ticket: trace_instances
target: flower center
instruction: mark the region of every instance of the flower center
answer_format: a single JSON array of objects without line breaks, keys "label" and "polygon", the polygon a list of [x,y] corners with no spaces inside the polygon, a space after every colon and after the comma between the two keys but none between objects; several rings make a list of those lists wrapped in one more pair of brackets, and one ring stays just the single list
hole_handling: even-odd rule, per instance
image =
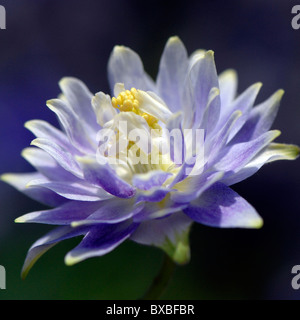
[{"label": "flower center", "polygon": [[122,112],[133,112],[142,117],[143,117],[151,128],[160,128],[158,125],[158,119],[155,117],[147,113],[143,112],[139,109],[140,104],[140,100],[138,90],[134,88],[131,88],[131,90],[127,90],[123,91],[119,94],[117,98],[115,97],[112,98],[112,104],[114,108],[118,109]]}]

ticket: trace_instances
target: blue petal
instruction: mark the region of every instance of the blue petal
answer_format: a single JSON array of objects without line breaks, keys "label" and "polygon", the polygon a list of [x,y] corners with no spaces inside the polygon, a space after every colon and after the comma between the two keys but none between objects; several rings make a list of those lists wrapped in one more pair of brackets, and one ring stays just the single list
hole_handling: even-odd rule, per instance
[{"label": "blue petal", "polygon": [[48,154],[45,151],[38,148],[34,148],[28,147],[30,148],[25,148],[22,152],[22,156],[33,166],[41,173],[46,177],[51,180],[57,181],[61,180],[62,181],[74,181],[79,179],[69,172],[65,170]]},{"label": "blue petal", "polygon": [[40,173],[34,172],[36,173],[23,173],[15,174],[9,173],[1,175],[1,179],[29,197],[44,204],[54,207],[62,204],[66,202],[64,198],[51,191],[41,187],[27,187],[28,183],[33,180],[38,179],[42,179],[44,178]]},{"label": "blue petal", "polygon": [[21,275],[23,279],[26,277],[29,271],[37,260],[47,251],[52,247],[61,241],[74,237],[86,234],[90,230],[86,227],[77,228],[73,228],[68,226],[63,226],[54,229],[38,240],[31,246],[27,254],[24,264],[22,268]]},{"label": "blue petal", "polygon": [[66,170],[71,173],[80,178],[84,177],[83,176],[82,172],[79,166],[75,160],[74,161],[73,155],[66,150],[61,147],[54,142],[50,140],[42,138],[37,138],[31,142],[31,145],[33,145],[42,149],[45,151],[55,159],[59,164],[61,166]]},{"label": "blue petal", "polygon": [[227,185],[231,185],[239,182],[251,176],[259,170],[264,164],[275,161],[280,160],[293,160],[297,158],[299,154],[299,147],[295,145],[284,144],[276,143],[272,143],[258,153],[254,158],[238,171],[232,174],[227,176],[221,181]]},{"label": "blue petal", "polygon": [[70,225],[73,221],[77,221],[85,219],[98,209],[101,205],[102,201],[96,202],[69,201],[61,206],[53,209],[33,212],[24,215],[17,218],[14,222],[21,223],[39,223],[59,225]]},{"label": "blue petal", "polygon": [[135,52],[128,48],[123,46],[115,46],[111,55],[109,59],[108,66],[108,75],[109,79],[110,87],[113,91],[115,83],[124,83],[125,87],[129,89],[133,87],[142,90],[146,91],[148,90],[155,91],[155,85],[148,75],[145,73],[144,69],[143,64],[139,56]]},{"label": "blue petal", "polygon": [[112,169],[108,163],[102,164],[98,163],[93,160],[82,158],[78,158],[83,170],[85,179],[92,184],[101,187],[109,193],[115,196],[122,198],[129,198],[135,196],[135,188],[133,187],[118,176],[114,170]]},{"label": "blue petal", "polygon": [[29,130],[38,138],[43,138],[49,140],[58,145],[72,154],[80,154],[80,153],[70,142],[65,134],[45,121],[41,120],[30,120],[25,123],[25,127]]},{"label": "blue petal", "polygon": [[194,125],[198,128],[201,123],[205,109],[208,104],[210,93],[212,88],[217,88],[219,87],[217,74],[214,59],[214,54],[212,51],[208,51],[203,55],[198,55],[198,56],[190,71],[189,75],[190,81],[190,85],[193,90],[193,111],[195,114],[195,118]]},{"label": "blue petal", "polygon": [[231,228],[235,227],[242,228],[258,228],[262,226],[262,219],[255,210],[248,202],[227,186],[221,183],[216,183],[207,190],[197,199],[191,202],[191,204],[187,208],[183,210],[189,217],[195,221],[209,226],[216,227]]},{"label": "blue petal", "polygon": [[103,224],[91,227],[89,231],[77,247],[72,250],[66,255],[65,260],[66,265],[72,265],[79,262],[91,257],[100,256],[106,254],[114,249],[128,238],[134,231],[138,225],[130,222],[126,222],[118,224]]},{"label": "blue petal", "polygon": [[38,179],[34,180],[27,184],[28,187],[36,187],[36,186],[45,188],[49,189],[65,198],[72,200],[85,201],[98,201],[107,199],[112,197],[112,195],[108,193],[101,188],[89,185],[89,184],[83,181],[80,182],[48,181],[44,179]]},{"label": "blue petal", "polygon": [[257,154],[273,140],[281,134],[278,130],[272,130],[274,131],[269,131],[254,140],[241,143],[233,145],[223,149],[223,153],[225,156],[221,159],[221,155],[218,162],[216,163],[215,168],[220,171],[229,172],[228,174],[232,174],[240,170],[244,166]]},{"label": "blue petal", "polygon": [[186,71],[188,67],[188,58],[186,50],[183,44],[178,37],[171,37],[168,41],[166,45],[160,61],[159,70],[156,82],[157,84],[158,95],[166,102],[172,112],[176,112],[182,110],[183,96],[183,84],[185,80],[186,75]]},{"label": "blue petal", "polygon": [[114,198],[102,202],[98,209],[96,210],[84,220],[74,221],[72,222],[72,226],[76,226],[89,224],[93,224],[106,223],[113,224],[121,222],[129,219],[133,217],[139,213],[143,209],[144,205],[143,203],[135,204],[133,199],[128,199]]},{"label": "blue petal", "polygon": [[84,123],[85,128],[91,133],[89,134],[95,134],[99,130],[99,126],[96,121],[95,114],[92,108],[91,102],[93,95],[88,89],[84,83],[78,79],[71,77],[65,77],[58,83],[62,91],[64,96],[68,101],[70,105],[76,114]]},{"label": "blue petal", "polygon": [[84,153],[94,153],[96,149],[96,143],[94,140],[95,135],[90,133],[87,129],[82,120],[77,114],[75,114],[68,102],[64,101],[60,99],[53,99],[47,101],[47,106],[58,116],[59,120],[68,136],[73,145],[79,150]]},{"label": "blue petal", "polygon": [[277,114],[278,108],[279,108],[279,104],[284,92],[283,90],[279,90],[270,97],[270,98],[265,101],[251,110],[247,120],[241,129],[237,133],[232,140],[232,143],[236,143],[248,141],[256,138],[270,129]]},{"label": "blue petal", "polygon": [[226,110],[233,101],[236,95],[237,91],[237,75],[235,71],[231,69],[230,69],[223,71],[219,76],[219,82],[220,94],[222,109]]}]

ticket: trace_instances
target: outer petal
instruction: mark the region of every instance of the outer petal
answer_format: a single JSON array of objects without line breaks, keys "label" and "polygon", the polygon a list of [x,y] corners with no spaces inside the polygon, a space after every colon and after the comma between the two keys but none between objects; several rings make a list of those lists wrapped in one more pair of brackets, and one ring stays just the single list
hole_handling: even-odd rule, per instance
[{"label": "outer petal", "polygon": [[52,182],[45,179],[36,179],[38,180],[33,180],[28,183],[26,187],[33,187],[37,186],[45,188],[51,190],[65,198],[72,200],[85,201],[98,201],[108,199],[112,197],[112,195],[108,193],[103,189],[98,187],[92,186],[83,181],[81,182],[70,182],[56,181]]},{"label": "outer petal", "polygon": [[236,143],[248,141],[256,138],[270,129],[277,114],[278,109],[280,101],[284,93],[283,89],[278,91],[274,93],[271,97],[259,105],[253,108],[250,112],[249,116],[247,120],[243,126],[234,137],[232,140],[232,143]]},{"label": "outer petal", "polygon": [[41,238],[34,243],[29,250],[26,257],[21,273],[23,280],[27,275],[29,271],[37,260],[47,251],[56,244],[63,240],[65,240],[76,236],[85,235],[88,231],[88,227],[73,228],[68,226],[62,226],[64,227],[59,227],[51,231]]},{"label": "outer petal", "polygon": [[49,109],[56,113],[59,119],[59,120],[68,136],[72,144],[83,153],[92,153],[95,151],[96,145],[95,147],[94,135],[89,132],[86,127],[84,123],[71,107],[67,102],[60,99],[53,99],[47,101],[47,105]]},{"label": "outer petal", "polygon": [[274,131],[269,131],[254,140],[241,143],[228,147],[223,149],[223,154],[226,154],[222,159],[221,156],[215,166],[217,170],[228,172],[231,174],[239,171],[243,167],[257,154],[269,144],[273,140],[280,135],[280,131],[276,130],[272,130]]},{"label": "outer petal", "polygon": [[50,140],[54,143],[58,145],[72,154],[80,154],[80,152],[72,145],[68,139],[68,138],[64,133],[45,121],[41,120],[30,120],[25,123],[25,127],[29,130],[38,138],[42,138]]},{"label": "outer petal", "polygon": [[171,111],[174,112],[180,111],[181,109],[183,94],[183,84],[185,80],[186,75],[186,71],[188,67],[188,58],[186,50],[181,40],[177,37],[171,37],[168,41],[166,45],[160,61],[159,71],[157,78],[157,86],[158,94],[168,105]]},{"label": "outer petal", "polygon": [[297,158],[299,154],[300,150],[298,146],[294,145],[283,144],[277,143],[272,143],[268,146],[258,154],[247,164],[237,172],[225,178],[221,181],[227,185],[231,185],[239,182],[251,176],[255,173],[265,164],[269,162],[280,160],[293,160]]},{"label": "outer petal", "polygon": [[79,166],[75,160],[74,161],[73,155],[61,147],[50,140],[41,138],[37,138],[31,142],[31,145],[33,145],[42,149],[45,151],[57,161],[61,167],[62,167],[69,172],[80,178],[84,177],[83,176],[82,172]]},{"label": "outer petal", "polygon": [[227,186],[221,183],[216,183],[207,190],[197,199],[191,202],[188,208],[184,209],[184,211],[189,217],[195,221],[209,226],[216,227],[231,228],[235,227],[246,228],[258,228],[262,226],[262,220],[253,207],[248,202]]},{"label": "outer petal", "polygon": [[65,258],[65,263],[68,265],[72,265],[88,258],[97,256],[101,256],[111,251],[127,239],[134,231],[138,225],[128,221],[123,223],[117,224],[103,224],[91,227],[89,231],[79,245],[67,254]]},{"label": "outer petal", "polygon": [[33,212],[24,215],[17,218],[14,222],[21,223],[40,223],[58,225],[70,225],[73,221],[77,221],[85,219],[94,212],[101,206],[102,202],[91,202],[73,201],[69,201],[61,206],[53,209]]},{"label": "outer petal", "polygon": [[44,178],[40,173],[34,172],[36,173],[25,173],[15,174],[9,173],[1,175],[1,179],[29,197],[35,200],[50,206],[55,206],[60,205],[66,202],[64,198],[51,191],[41,187],[27,187],[29,182],[36,179],[40,179]]},{"label": "outer petal", "polygon": [[214,55],[213,51],[208,51],[203,55],[198,55],[190,71],[189,75],[190,81],[190,85],[193,89],[193,100],[194,104],[193,107],[193,111],[195,114],[194,126],[198,128],[201,123],[205,109],[208,104],[210,93],[212,88],[219,88],[217,73],[214,61]]},{"label": "outer petal", "polygon": [[28,147],[30,148],[25,148],[22,152],[22,156],[33,166],[41,173],[50,180],[55,181],[72,181],[79,180],[74,175],[64,169],[48,154],[45,151],[38,148],[34,148]]},{"label": "outer petal", "polygon": [[96,121],[94,113],[91,104],[91,102],[93,95],[88,89],[84,83],[78,79],[71,77],[65,77],[58,83],[65,97],[74,111],[84,123],[84,125],[91,134],[97,132],[99,127]]},{"label": "outer petal", "polygon": [[222,109],[228,110],[227,109],[230,104],[231,104],[235,97],[237,92],[237,75],[235,71],[231,69],[229,69],[222,72],[219,76],[219,82],[220,94]]},{"label": "outer petal", "polygon": [[111,90],[113,90],[115,83],[124,83],[125,87],[130,89],[132,87],[138,88],[141,90],[154,90],[155,86],[153,82],[144,70],[143,64],[139,56],[135,52],[128,48],[123,46],[115,46],[111,55],[109,59],[108,66],[108,74],[110,86]]},{"label": "outer petal", "polygon": [[188,262],[190,258],[190,252],[188,236],[192,220],[179,211],[165,218],[145,221],[140,225],[130,238],[134,241],[146,245],[151,245],[156,246],[162,249],[178,264],[184,264]]}]

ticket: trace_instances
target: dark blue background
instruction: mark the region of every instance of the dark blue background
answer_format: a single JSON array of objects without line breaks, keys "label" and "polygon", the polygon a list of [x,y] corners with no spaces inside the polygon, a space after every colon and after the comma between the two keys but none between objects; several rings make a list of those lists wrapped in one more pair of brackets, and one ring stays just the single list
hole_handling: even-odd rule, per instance
[{"label": "dark blue background", "polygon": [[[257,100],[262,101],[281,87],[285,90],[279,113],[273,127],[282,131],[279,142],[300,144],[300,30],[293,30],[291,24],[291,9],[298,1],[269,0],[185,1],[164,1],[112,0],[108,1],[16,0],[0,2],[5,6],[7,14],[7,29],[0,32],[0,173],[32,171],[31,167],[20,155],[21,150],[28,146],[33,137],[23,126],[24,122],[34,118],[46,120],[56,125],[56,118],[46,106],[45,101],[58,95],[59,91],[57,83],[63,76],[75,76],[84,81],[92,92],[109,91],[106,71],[108,57],[114,45],[119,44],[129,46],[141,55],[146,69],[152,77],[156,76],[160,57],[165,43],[170,36],[179,35],[190,53],[197,48],[214,49],[218,73],[230,67],[236,69],[239,76],[239,93],[258,80],[264,84]],[[298,160],[291,162],[283,161],[267,165],[254,176],[233,187],[255,207],[264,219],[264,227],[259,230],[223,230],[194,225],[191,236],[192,259],[189,265],[178,269],[164,299],[300,299],[300,292],[291,288],[291,267],[300,263],[300,212],[299,208],[300,182],[300,165]],[[1,182],[0,187],[0,263],[7,268],[7,290],[0,290],[0,299],[135,299],[143,293],[160,266],[162,254],[159,250],[128,242],[105,257],[91,259],[73,267],[66,267],[63,263],[64,254],[77,244],[77,240],[70,240],[55,247],[36,264],[25,281],[21,281],[19,274],[27,249],[39,237],[49,230],[48,226],[36,225],[16,225],[12,220],[23,214],[43,207]]]}]

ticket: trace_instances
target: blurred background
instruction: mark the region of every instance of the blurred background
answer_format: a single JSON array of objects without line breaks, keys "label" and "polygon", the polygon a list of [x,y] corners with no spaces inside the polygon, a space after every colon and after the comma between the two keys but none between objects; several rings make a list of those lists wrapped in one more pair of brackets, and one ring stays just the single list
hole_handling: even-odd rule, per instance
[{"label": "blurred background", "polygon": [[[6,9],[7,29],[0,32],[0,174],[7,172],[28,172],[33,170],[20,155],[21,150],[29,145],[34,136],[23,127],[25,121],[32,119],[43,119],[57,126],[55,115],[45,105],[46,100],[57,97],[59,90],[57,83],[63,76],[74,76],[84,81],[92,92],[109,92],[107,77],[107,62],[113,46],[117,44],[129,46],[140,55],[149,74],[155,79],[157,73],[160,56],[169,36],[177,35],[183,40],[189,53],[199,48],[214,50],[218,73],[230,67],[236,69],[239,77],[239,93],[255,82],[260,81],[264,84],[256,102],[261,102],[278,89],[283,88],[285,92],[279,113],[273,127],[283,131],[277,142],[300,144],[300,30],[294,30],[291,25],[292,16],[291,9],[298,1],[267,0],[187,1],[89,0],[62,1],[58,0],[16,0],[0,2]],[[300,299],[300,292],[291,288],[292,267],[300,263],[300,160],[291,162],[281,161],[263,167],[256,175],[234,186],[235,190],[248,200],[264,218],[264,227],[259,230],[241,230],[215,229],[196,224],[192,227],[191,240],[192,260],[187,266],[177,268],[173,279],[163,299]],[[77,238],[60,243],[43,256],[35,265],[25,280],[21,280],[20,271],[27,251],[32,243],[52,228],[44,225],[15,224],[13,219],[28,212],[43,209],[42,205],[26,197],[5,183],[0,182],[0,264],[6,268],[7,290],[0,290],[0,299],[136,299],[142,295],[159,269],[163,254],[157,249],[127,242],[106,256],[90,259],[72,267],[64,266],[63,259],[65,254],[79,242]]]}]

